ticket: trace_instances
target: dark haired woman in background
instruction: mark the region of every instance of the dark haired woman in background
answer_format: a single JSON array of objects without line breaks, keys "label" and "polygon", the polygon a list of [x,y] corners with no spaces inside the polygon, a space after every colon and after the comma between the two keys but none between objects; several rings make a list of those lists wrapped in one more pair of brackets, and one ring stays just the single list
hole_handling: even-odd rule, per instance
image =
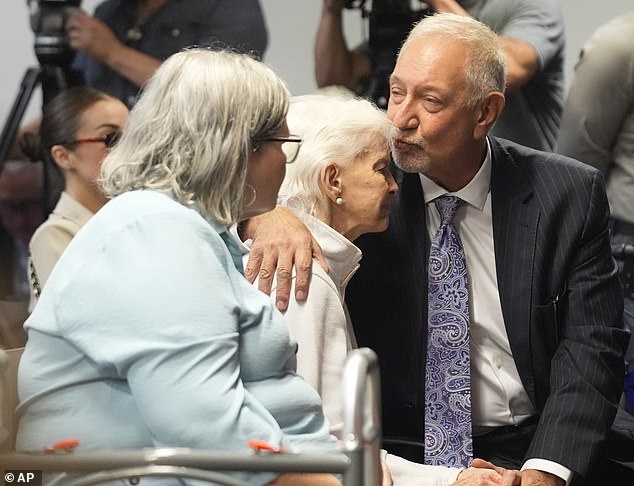
[{"label": "dark haired woman in background", "polygon": [[108,150],[118,140],[128,115],[128,109],[122,102],[99,91],[88,87],[78,87],[62,91],[44,106],[39,133],[25,133],[20,140],[21,150],[33,160],[44,160],[60,170],[64,179],[64,189],[54,209],[45,222],[36,230],[29,243],[32,288],[31,308],[35,302],[53,267],[70,241],[93,214],[105,204],[106,197],[96,184],[101,164]]}]

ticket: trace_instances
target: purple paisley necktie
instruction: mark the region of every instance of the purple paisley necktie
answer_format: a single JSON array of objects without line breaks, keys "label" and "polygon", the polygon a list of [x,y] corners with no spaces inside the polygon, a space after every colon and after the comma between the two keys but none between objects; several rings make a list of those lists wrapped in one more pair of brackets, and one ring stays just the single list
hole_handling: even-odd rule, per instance
[{"label": "purple paisley necktie", "polygon": [[463,201],[455,196],[446,195],[434,200],[441,217],[440,226],[431,243],[428,273],[428,338],[426,364],[425,401],[425,464],[462,467],[469,466],[473,455],[471,413],[469,333],[469,305],[466,262],[461,239],[452,221],[457,210]]}]

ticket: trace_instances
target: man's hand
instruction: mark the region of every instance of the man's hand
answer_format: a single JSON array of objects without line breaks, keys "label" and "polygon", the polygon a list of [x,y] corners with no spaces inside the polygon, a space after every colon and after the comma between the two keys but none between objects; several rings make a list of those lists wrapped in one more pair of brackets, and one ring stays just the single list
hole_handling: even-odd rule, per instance
[{"label": "man's hand", "polygon": [[250,238],[254,241],[245,270],[245,276],[252,283],[257,276],[259,280],[258,286],[261,291],[270,294],[274,275],[277,281],[276,298],[276,307],[281,311],[286,311],[291,289],[293,265],[296,271],[295,298],[300,301],[306,299],[312,271],[312,259],[315,258],[324,270],[328,271],[328,266],[323,256],[321,249],[301,220],[294,215],[289,209],[278,207],[269,212],[251,219],[242,226],[241,235],[243,239]]},{"label": "man's hand", "polygon": [[455,482],[451,483],[451,486],[499,486],[501,483],[502,477],[499,473],[492,469],[480,469],[471,467],[460,472]]},{"label": "man's hand", "polygon": [[519,472],[515,470],[508,470],[481,459],[475,458],[472,463],[472,467],[465,469],[459,474],[457,480],[450,486],[487,486],[491,485],[520,486],[520,482],[521,478]]},{"label": "man's hand", "polygon": [[506,482],[501,483],[502,486],[514,486],[518,485],[525,486],[564,486],[564,480],[550,473],[532,469],[528,469],[518,472],[522,481],[518,483]]},{"label": "man's hand", "polygon": [[500,475],[501,477],[499,484],[505,486],[521,486],[521,478],[520,471],[516,470],[508,469],[498,466],[488,461],[481,459],[475,458],[472,462],[472,467],[482,469],[492,469]]},{"label": "man's hand", "polygon": [[87,14],[77,9],[70,14],[66,23],[66,29],[70,45],[73,49],[84,52],[92,58],[102,63],[107,64],[107,60],[120,45],[119,41],[107,25],[98,19]]},{"label": "man's hand", "polygon": [[93,59],[111,69],[137,86],[143,86],[161,64],[162,61],[143,52],[132,48],[122,43],[105,23],[77,9],[70,14],[66,23],[66,30],[68,34],[69,42],[72,48],[85,53]]}]

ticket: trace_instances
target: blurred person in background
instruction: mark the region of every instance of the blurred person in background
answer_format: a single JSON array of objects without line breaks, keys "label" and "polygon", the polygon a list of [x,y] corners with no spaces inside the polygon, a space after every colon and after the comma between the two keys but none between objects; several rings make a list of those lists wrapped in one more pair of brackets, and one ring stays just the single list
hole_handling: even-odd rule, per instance
[{"label": "blurred person in background", "polygon": [[[634,333],[634,109],[634,11],[630,11],[612,19],[599,27],[584,44],[576,66],[564,108],[557,149],[559,153],[575,158],[599,169],[605,177],[607,194],[611,213],[611,240],[614,253],[619,263],[625,292],[624,309],[624,321],[627,328]],[[629,410],[634,413],[634,339],[630,339],[625,358],[627,363],[626,395]]]},{"label": "blurred person in background", "polygon": [[33,160],[42,160],[61,172],[64,180],[64,188],[55,207],[44,223],[38,227],[29,242],[31,284],[32,288],[32,307],[59,257],[74,236],[90,217],[106,203],[107,199],[97,183],[102,160],[120,137],[128,115],[128,109],[122,102],[102,92],[86,87],[75,87],[61,92],[44,106],[42,119],[38,133],[25,133],[20,142],[22,151]]},{"label": "blurred person in background", "polygon": [[70,15],[65,25],[71,47],[78,51],[72,67],[82,73],[87,84],[120,99],[130,107],[134,105],[138,92],[164,59],[185,47],[206,45],[222,48],[230,47],[245,52],[253,53],[260,58],[264,55],[268,41],[268,32],[259,0],[105,0],[97,6],[93,15],[77,10]]},{"label": "blurred person in background", "polygon": [[[168,56],[190,46],[212,46],[219,49],[228,47],[252,54],[260,58],[264,55],[268,42],[268,33],[266,23],[259,0],[105,0],[98,4],[92,16],[79,9],[71,9],[65,27],[70,47],[77,51],[67,72],[69,85],[85,84],[119,99],[130,108],[134,105],[141,89],[154,72]],[[23,125],[15,141],[25,132],[36,132],[40,121],[39,117]],[[13,143],[10,152],[12,158],[25,158],[17,143]]]}]

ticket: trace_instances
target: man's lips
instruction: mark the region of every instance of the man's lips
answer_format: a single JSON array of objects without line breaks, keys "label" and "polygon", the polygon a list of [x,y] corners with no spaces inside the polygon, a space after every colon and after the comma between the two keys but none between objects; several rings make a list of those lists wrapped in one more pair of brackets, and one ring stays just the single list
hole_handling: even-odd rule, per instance
[{"label": "man's lips", "polygon": [[401,139],[397,139],[394,143],[394,147],[398,150],[406,150],[406,149],[414,147],[414,148],[418,147],[418,144],[408,142],[408,141]]}]

